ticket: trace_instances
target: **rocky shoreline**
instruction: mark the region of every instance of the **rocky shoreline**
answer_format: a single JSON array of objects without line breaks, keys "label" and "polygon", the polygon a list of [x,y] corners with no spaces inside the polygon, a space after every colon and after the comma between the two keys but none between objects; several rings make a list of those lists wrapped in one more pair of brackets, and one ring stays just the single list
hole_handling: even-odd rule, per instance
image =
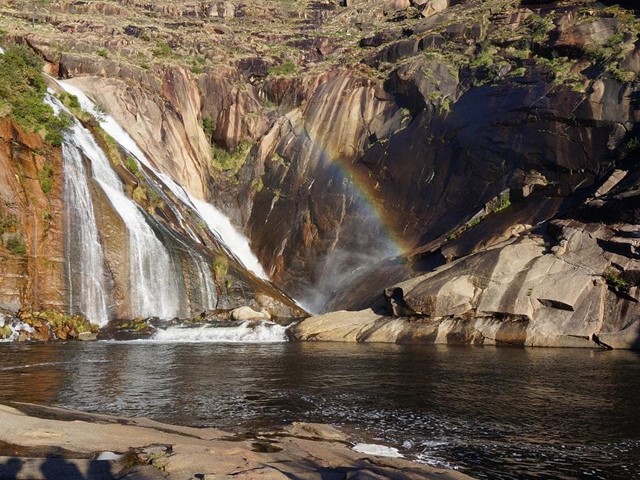
[{"label": "rocky shoreline", "polygon": [[0,479],[52,479],[56,478],[92,480],[121,479],[275,479],[444,479],[459,480],[471,478],[459,472],[432,467],[402,459],[360,453],[352,449],[353,442],[346,434],[329,425],[296,423],[276,431],[233,434],[210,428],[194,428],[169,425],[143,418],[134,419],[93,414],[23,403],[0,405]]}]

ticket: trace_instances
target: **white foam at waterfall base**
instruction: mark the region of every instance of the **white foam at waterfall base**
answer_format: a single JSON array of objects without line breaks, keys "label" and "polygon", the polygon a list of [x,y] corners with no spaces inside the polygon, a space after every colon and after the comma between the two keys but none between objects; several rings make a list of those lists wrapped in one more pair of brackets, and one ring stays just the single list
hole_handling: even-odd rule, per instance
[{"label": "white foam at waterfall base", "polygon": [[287,342],[287,338],[285,333],[286,327],[274,323],[261,321],[257,323],[253,322],[244,322],[238,325],[230,326],[170,327],[163,329],[158,329],[156,333],[151,337],[151,341],[167,343],[277,343]]},{"label": "white foam at waterfall base", "polygon": [[0,339],[0,343],[5,342],[11,342],[16,340],[20,332],[24,330],[25,331],[31,333],[34,331],[33,327],[25,323],[21,322],[14,322],[13,325],[6,322],[4,315],[0,314],[0,327],[2,327],[6,324],[10,328],[12,332],[8,337],[4,339]]},{"label": "white foam at waterfall base", "polygon": [[175,196],[187,206],[195,208],[212,232],[221,240],[246,268],[260,278],[268,280],[268,276],[250,247],[248,239],[233,226],[228,218],[209,203],[194,198],[187,194],[183,188],[165,174],[157,170],[130,136],[116,121],[113,117],[100,111],[92,101],[85,95],[83,91],[66,81],[61,81],[60,84],[65,91],[77,97],[82,109],[88,112],[98,119],[100,125],[114,140],[148,168],[168,187]]}]

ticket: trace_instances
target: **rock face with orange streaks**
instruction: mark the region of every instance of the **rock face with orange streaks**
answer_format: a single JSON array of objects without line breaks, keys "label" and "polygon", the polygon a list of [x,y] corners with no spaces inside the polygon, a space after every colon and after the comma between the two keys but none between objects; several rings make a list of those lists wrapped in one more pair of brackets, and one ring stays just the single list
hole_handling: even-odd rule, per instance
[{"label": "rock face with orange streaks", "polygon": [[7,119],[0,119],[0,228],[1,232],[0,253],[0,307],[13,310],[28,306],[39,308],[62,308],[66,302],[65,267],[63,248],[62,222],[63,218],[61,160],[59,151],[43,143],[39,135],[25,132]]}]

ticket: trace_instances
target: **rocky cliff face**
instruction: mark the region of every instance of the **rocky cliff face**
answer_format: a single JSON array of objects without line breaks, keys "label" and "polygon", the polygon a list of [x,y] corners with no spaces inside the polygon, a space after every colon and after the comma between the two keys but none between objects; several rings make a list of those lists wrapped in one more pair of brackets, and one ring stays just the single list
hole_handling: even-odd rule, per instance
[{"label": "rocky cliff face", "polygon": [[[640,67],[639,23],[634,11],[590,1],[352,1],[264,3],[239,6],[214,1],[207,9],[163,1],[151,12],[145,5],[104,3],[104,15],[86,22],[86,13],[66,1],[30,14],[39,27],[22,36],[50,62],[50,71],[71,78],[109,109],[147,153],[194,195],[218,204],[247,233],[258,256],[276,284],[320,310],[372,307],[383,310],[386,302],[401,304],[397,315],[418,314],[425,318],[518,323],[514,343],[554,344],[569,334],[585,337],[635,329],[635,213],[633,173],[637,159],[637,77]],[[574,275],[571,291],[552,298],[550,294]],[[4,12],[16,19],[29,17],[9,1]],[[203,42],[206,33],[217,42]]]},{"label": "rocky cliff face", "polygon": [[63,208],[61,199],[62,181],[60,152],[44,143],[39,135],[26,132],[6,118],[0,120],[0,230],[2,239],[0,246],[0,307],[15,310],[27,305],[37,308],[64,308],[66,287],[64,274],[65,268],[62,230]]}]

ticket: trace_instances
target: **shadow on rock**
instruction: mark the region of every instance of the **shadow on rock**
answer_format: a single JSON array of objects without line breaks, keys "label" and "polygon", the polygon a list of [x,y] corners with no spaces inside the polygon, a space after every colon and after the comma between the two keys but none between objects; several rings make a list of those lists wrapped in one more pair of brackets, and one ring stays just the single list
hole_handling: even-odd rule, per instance
[{"label": "shadow on rock", "polygon": [[15,480],[18,474],[22,467],[22,461],[17,458],[9,458],[6,463],[0,464],[0,480]]}]

